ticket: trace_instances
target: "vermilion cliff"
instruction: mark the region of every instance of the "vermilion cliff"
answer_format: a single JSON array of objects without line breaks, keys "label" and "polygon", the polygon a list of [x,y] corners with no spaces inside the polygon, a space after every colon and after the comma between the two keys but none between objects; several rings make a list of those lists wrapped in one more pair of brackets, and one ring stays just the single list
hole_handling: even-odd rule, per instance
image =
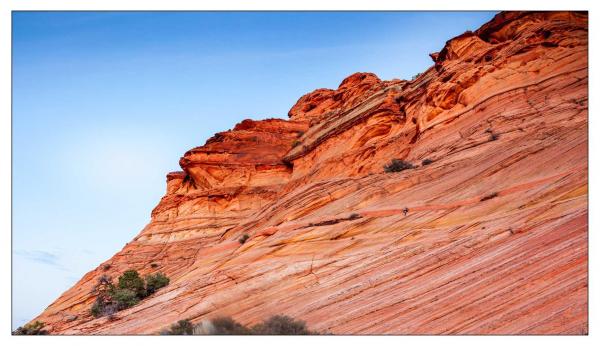
[{"label": "vermilion cliff", "polygon": [[[305,320],[311,329],[338,334],[505,334],[587,334],[588,106],[587,14],[562,12],[525,13],[503,12],[475,32],[467,32],[448,41],[439,53],[430,54],[435,64],[415,79],[383,81],[371,73],[356,73],[345,79],[337,90],[318,89],[300,98],[289,112],[289,119],[245,120],[228,131],[216,134],[203,146],[191,149],[179,160],[183,171],[167,174],[167,192],[152,213],[151,222],[117,254],[84,277],[35,319],[45,322],[49,331],[58,334],[152,334],[184,317],[197,322],[217,316],[230,316],[247,325],[279,313]],[[115,277],[130,267],[144,274],[162,270],[171,278],[171,284],[132,308],[116,313],[116,319],[92,318],[89,309],[95,298],[91,290],[103,273]],[[384,173],[383,166],[394,158],[410,161],[417,167],[397,173]],[[237,242],[244,233],[250,236],[246,243]]]}]

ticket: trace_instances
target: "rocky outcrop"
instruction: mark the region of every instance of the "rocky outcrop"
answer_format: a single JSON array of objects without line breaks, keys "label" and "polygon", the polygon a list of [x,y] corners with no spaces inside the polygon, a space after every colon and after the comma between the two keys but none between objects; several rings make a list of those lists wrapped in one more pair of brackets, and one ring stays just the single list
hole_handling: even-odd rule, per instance
[{"label": "rocky outcrop", "polygon": [[[188,151],[179,161],[183,171],[167,174],[167,192],[153,212],[151,222],[124,249],[84,277],[35,319],[44,321],[52,334],[151,334],[184,317],[196,322],[224,314],[250,325],[278,312],[306,320],[311,329],[338,334],[587,334],[587,183],[588,108],[587,13],[566,12],[503,12],[476,31],[449,40],[439,53],[431,54],[435,65],[413,80],[382,81],[371,73],[357,73],[345,79],[337,90],[319,89],[302,97],[290,111],[288,120],[243,121],[232,130],[217,134],[203,146]],[[89,309],[94,299],[92,289],[100,275],[117,275],[130,267],[144,274],[162,270],[171,278],[171,284],[132,308],[119,312],[114,319],[90,317]],[[393,158],[409,161],[416,167],[396,173],[383,173],[383,166]],[[250,237],[243,245],[237,240],[246,233]]]}]

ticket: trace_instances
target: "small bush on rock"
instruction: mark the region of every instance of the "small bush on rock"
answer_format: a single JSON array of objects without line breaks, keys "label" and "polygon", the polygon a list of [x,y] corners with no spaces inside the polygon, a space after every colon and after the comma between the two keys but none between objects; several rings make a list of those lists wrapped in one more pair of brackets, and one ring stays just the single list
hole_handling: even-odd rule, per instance
[{"label": "small bush on rock", "polygon": [[98,297],[91,307],[91,313],[93,317],[97,318],[102,316],[103,314],[103,306],[101,301]]},{"label": "small bush on rock", "polygon": [[264,322],[254,326],[252,329],[253,334],[262,335],[307,335],[312,334],[306,327],[305,321],[295,320],[289,316],[281,315],[275,315]]},{"label": "small bush on rock", "polygon": [[39,321],[35,321],[35,322],[27,324],[21,327],[18,327],[14,332],[13,330],[12,335],[47,335],[48,333],[47,331],[43,330],[43,329],[45,325],[44,323]]},{"label": "small bush on rock", "polygon": [[158,290],[159,289],[168,285],[170,281],[170,279],[162,273],[159,272],[159,273],[147,275],[145,278],[146,284],[146,292],[148,295],[152,294]]},{"label": "small bush on rock", "polygon": [[109,293],[111,297],[113,302],[116,303],[117,309],[118,311],[126,309],[135,305],[139,303],[140,299],[137,294],[133,291],[129,289],[123,288],[115,288]]},{"label": "small bush on rock", "polygon": [[217,335],[247,335],[251,334],[251,330],[242,325],[234,320],[230,317],[219,317],[211,320],[212,325],[214,329],[213,330],[212,334]]},{"label": "small bush on rock", "polygon": [[240,244],[244,244],[249,238],[249,235],[248,234],[244,234],[241,238],[240,236],[239,242]]},{"label": "small bush on rock", "polygon": [[187,335],[191,334],[200,335],[204,335],[208,334],[213,335],[316,335],[320,333],[308,330],[305,322],[300,320],[295,320],[289,316],[281,315],[275,315],[265,321],[250,328],[242,325],[230,317],[219,317],[193,325],[189,320],[181,320],[160,332],[161,335]]},{"label": "small bush on rock", "polygon": [[140,299],[142,299],[146,296],[146,292],[144,280],[140,277],[138,272],[134,270],[126,270],[118,279],[118,288],[130,290],[132,292]]},{"label": "small bush on rock", "polygon": [[422,166],[425,166],[430,164],[433,163],[433,160],[426,158],[428,159],[424,159],[422,162]]},{"label": "small bush on rock", "polygon": [[159,289],[168,285],[170,280],[167,276],[161,273],[151,274],[142,279],[137,271],[133,270],[128,270],[121,275],[118,279],[118,284],[115,286],[112,282],[111,278],[105,275],[101,276],[98,283],[93,292],[97,293],[97,297],[91,308],[91,314],[96,318],[104,316],[112,317],[114,313],[131,307],[137,304],[143,299],[149,295],[154,293]]},{"label": "small bush on rock", "polygon": [[92,304],[91,313],[94,318],[98,318],[103,316],[107,316],[112,317],[115,313],[119,311],[117,303],[112,301],[106,301],[101,298],[97,298],[93,305]]},{"label": "small bush on rock", "polygon": [[349,220],[355,220],[361,218],[360,214],[356,213],[352,213],[349,217]]},{"label": "small bush on rock", "polygon": [[392,159],[391,162],[384,166],[384,170],[386,173],[399,172],[407,169],[411,169],[415,167],[409,162],[402,160],[396,159]]},{"label": "small bush on rock", "polygon": [[93,292],[97,294],[96,299],[94,303],[91,308],[91,313],[95,318],[101,317],[107,315],[111,315],[118,311],[117,309],[117,305],[114,301],[111,294],[115,288],[112,282],[112,279],[107,275],[102,275],[98,280],[98,284],[94,287]]},{"label": "small bush on rock", "polygon": [[184,320],[180,320],[176,323],[171,325],[169,329],[165,331],[161,332],[161,334],[170,335],[191,335],[193,334],[194,326],[189,320],[185,319]]}]

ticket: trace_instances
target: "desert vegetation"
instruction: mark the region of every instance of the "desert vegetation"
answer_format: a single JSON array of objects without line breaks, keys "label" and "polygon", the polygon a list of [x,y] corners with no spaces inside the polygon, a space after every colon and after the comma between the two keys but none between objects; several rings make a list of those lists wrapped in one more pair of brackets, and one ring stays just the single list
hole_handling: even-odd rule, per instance
[{"label": "desert vegetation", "polygon": [[189,320],[185,319],[184,320],[180,320],[174,324],[172,324],[168,330],[165,330],[160,333],[163,335],[193,335],[194,326]]},{"label": "desert vegetation", "polygon": [[251,327],[244,326],[230,317],[219,317],[194,325],[188,320],[181,320],[173,324],[167,329],[161,331],[160,335],[315,335],[320,333],[309,330],[304,321],[296,320],[291,317],[284,315],[274,315],[266,320]]},{"label": "desert vegetation", "polygon": [[43,329],[45,325],[43,322],[39,321],[35,321],[35,322],[30,323],[18,328],[14,331],[13,330],[12,335],[47,335],[48,333],[47,331]]},{"label": "desert vegetation", "polygon": [[91,308],[91,313],[94,317],[111,316],[118,311],[126,309],[135,305],[148,296],[154,293],[159,289],[168,285],[170,280],[167,276],[161,273],[149,274],[143,280],[137,271],[133,270],[127,270],[118,278],[118,282],[116,286],[112,283],[112,279],[105,275],[100,278],[98,284],[94,289],[97,293],[97,298]]},{"label": "desert vegetation", "polygon": [[243,244],[249,239],[249,235],[248,234],[244,234],[238,239],[240,240],[238,240],[240,244]]},{"label": "desert vegetation", "polygon": [[147,275],[145,279],[146,283],[146,293],[148,294],[152,294],[158,290],[159,289],[168,285],[170,281],[170,279],[165,275],[161,273],[155,273],[157,274],[153,274]]},{"label": "desert vegetation", "polygon": [[500,136],[499,134],[495,132],[491,129],[487,129],[485,132],[489,134],[489,141],[493,141],[497,140]]},{"label": "desert vegetation", "polygon": [[384,170],[386,173],[399,172],[407,169],[411,169],[414,168],[414,165],[407,161],[402,160],[398,159],[392,159],[389,163],[384,166]]}]

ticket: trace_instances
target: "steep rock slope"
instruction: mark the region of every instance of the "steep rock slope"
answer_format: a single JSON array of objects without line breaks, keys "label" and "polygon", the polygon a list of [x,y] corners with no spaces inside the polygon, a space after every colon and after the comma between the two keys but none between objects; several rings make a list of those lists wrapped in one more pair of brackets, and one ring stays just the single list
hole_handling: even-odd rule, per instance
[{"label": "steep rock slope", "polygon": [[[183,171],[167,175],[167,192],[153,212],[151,222],[120,252],[81,279],[35,319],[44,321],[53,334],[151,334],[184,317],[196,322],[226,314],[244,323],[254,323],[279,312],[306,320],[311,329],[338,334],[378,334],[587,333],[587,115],[587,13],[550,12],[536,13],[509,12],[500,14],[475,32],[467,32],[448,41],[440,52],[431,54],[435,65],[413,80],[382,81],[371,73],[357,73],[345,79],[337,90],[319,89],[300,98],[289,112],[290,120],[245,121],[207,141],[205,145],[188,151],[179,161]],[[114,319],[90,317],[93,287],[103,273],[114,277],[130,267],[144,274],[161,270],[171,276],[171,284],[132,308],[119,312]],[[393,158],[410,161],[416,168],[396,173],[383,173],[383,166]],[[238,240],[244,233],[250,237],[243,245]]]}]

